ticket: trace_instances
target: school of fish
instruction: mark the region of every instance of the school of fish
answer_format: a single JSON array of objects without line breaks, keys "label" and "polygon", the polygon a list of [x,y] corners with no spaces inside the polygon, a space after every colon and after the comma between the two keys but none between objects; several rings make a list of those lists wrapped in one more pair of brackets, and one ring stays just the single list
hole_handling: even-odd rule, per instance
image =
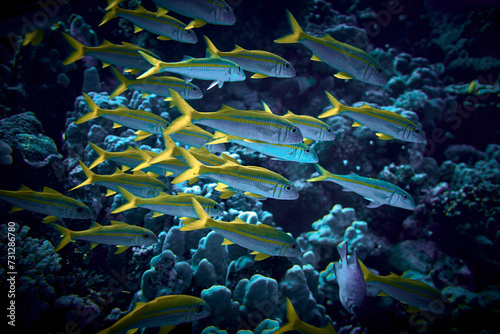
[{"label": "school of fish", "polygon": [[[236,144],[279,160],[314,164],[317,171],[307,182],[330,181],[367,199],[371,208],[388,205],[409,210],[415,209],[415,202],[409,193],[387,182],[356,175],[336,175],[322,168],[317,155],[309,145],[312,141],[332,141],[336,137],[331,127],[319,119],[343,114],[354,120],[353,127],[365,126],[374,131],[379,139],[420,143],[425,141],[425,133],[410,120],[392,111],[377,109],[366,104],[360,107],[345,106],[328,92],[324,92],[333,107],[316,117],[289,112],[284,116],[276,115],[263,101],[263,110],[241,110],[223,104],[218,111],[196,111],[186,100],[203,98],[203,90],[190,82],[194,79],[210,81],[209,89],[215,86],[222,88],[224,83],[247,80],[245,71],[253,73],[252,79],[295,77],[293,64],[278,55],[262,50],[248,50],[238,45],[231,51],[219,51],[207,36],[203,36],[206,46],[206,58],[195,58],[187,56],[180,62],[164,62],[153,52],[127,42],[115,44],[105,40],[99,47],[85,46],[67,32],[60,32],[74,50],[63,63],[69,65],[87,55],[99,59],[104,67],[109,67],[120,83],[109,98],[117,96],[129,89],[138,90],[145,96],[155,94],[162,97],[182,114],[171,122],[145,110],[133,110],[120,106],[112,110],[100,108],[93,100],[94,93],[82,93],[89,111],[73,123],[80,124],[102,116],[112,122],[114,128],[127,127],[136,130],[136,142],[157,134],[163,139],[166,149],[159,153],[130,146],[122,152],[108,152],[89,141],[98,158],[89,166],[79,162],[86,179],[72,189],[93,185],[101,185],[108,189],[106,196],[120,194],[126,201],[110,213],[114,214],[140,207],[154,211],[153,217],[168,215],[182,217],[182,232],[209,228],[224,237],[223,245],[237,244],[251,251],[257,262],[272,256],[297,257],[302,255],[299,243],[289,234],[266,224],[249,224],[237,218],[230,222],[216,220],[224,211],[218,202],[202,196],[184,193],[172,194],[169,186],[156,178],[160,175],[166,177],[174,184],[206,178],[216,183],[221,199],[227,199],[237,192],[259,199],[271,198],[292,201],[300,197],[297,187],[283,176],[264,167],[243,165],[228,155],[224,143]],[[131,246],[147,246],[158,242],[153,231],[116,221],[104,226],[94,221],[88,230],[73,231],[53,221],[67,219],[94,219],[94,214],[88,206],[46,186],[41,193],[23,186],[18,191],[0,190],[0,199],[14,204],[12,212],[23,209],[46,215],[43,223],[50,223],[63,237],[55,250],[59,251],[73,240],[92,242],[91,249],[100,244],[117,246],[117,254]],[[135,33],[145,30],[157,35],[159,40],[194,44],[199,41],[195,29],[207,24],[234,25],[236,19],[230,6],[222,0],[153,0],[157,7],[157,12],[150,12],[140,5],[134,11],[118,7],[123,0],[109,0],[101,25],[117,17],[130,21],[135,26]],[[372,274],[354,254],[349,256],[346,242],[337,246],[341,261],[334,263],[334,271],[339,286],[340,302],[349,313],[357,315],[364,305],[366,284],[373,284],[381,290],[381,295],[389,296],[418,309],[428,310],[432,302],[443,298],[438,290],[422,282],[408,279],[396,275],[380,276]],[[292,32],[274,41],[278,43],[300,43],[312,52],[311,60],[324,62],[337,71],[334,77],[383,86],[387,83],[387,76],[380,64],[366,52],[328,36],[316,37],[304,32],[290,11],[286,15]],[[139,328],[163,327],[163,333],[170,331],[175,325],[207,317],[211,311],[205,301],[194,296],[174,295],[159,297],[147,303],[137,302],[134,309],[101,333],[132,332]],[[293,330],[311,333],[336,333],[331,323],[320,329],[299,320],[291,301],[286,299],[287,321],[275,334]],[[99,175],[91,170],[104,161],[111,161],[119,166],[112,175]],[[191,18],[188,24],[166,14],[170,12]],[[182,76],[154,76],[159,73],[167,73]]]}]

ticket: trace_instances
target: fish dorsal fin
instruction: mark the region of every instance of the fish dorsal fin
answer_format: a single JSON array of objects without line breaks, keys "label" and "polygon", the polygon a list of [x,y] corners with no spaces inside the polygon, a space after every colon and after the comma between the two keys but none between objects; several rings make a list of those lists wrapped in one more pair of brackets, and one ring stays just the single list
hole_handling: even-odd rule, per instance
[{"label": "fish dorsal fin", "polygon": [[224,104],[222,106],[217,112],[223,111],[236,110],[238,110],[234,108]]},{"label": "fish dorsal fin", "polygon": [[235,159],[226,154],[223,153],[222,156],[225,160],[232,163],[233,164],[240,165],[240,163]]},{"label": "fish dorsal fin", "polygon": [[207,48],[206,51],[206,58],[220,58],[220,56],[212,50],[209,48]]},{"label": "fish dorsal fin", "polygon": [[296,116],[294,113],[289,110],[287,110],[287,113],[283,116],[293,117],[291,116]]},{"label": "fish dorsal fin", "polygon": [[241,219],[237,217],[230,223],[235,224],[247,224],[246,222]]},{"label": "fish dorsal fin", "polygon": [[146,173],[141,170],[137,170],[133,172],[133,175],[142,176],[148,176]]},{"label": "fish dorsal fin", "polygon": [[143,13],[150,12],[146,10],[143,6],[139,5],[138,6],[134,11],[134,12]]},{"label": "fish dorsal fin", "polygon": [[184,55],[181,61],[187,61],[195,58],[185,55]]},{"label": "fish dorsal fin", "polygon": [[326,40],[333,42],[331,41],[335,42],[339,42],[337,40],[332,37],[328,34],[326,34],[320,38]]},{"label": "fish dorsal fin", "polygon": [[112,221],[114,220],[110,221],[111,225],[129,225],[123,222],[117,221]]},{"label": "fish dorsal fin", "polygon": [[274,227],[271,226],[266,224],[261,223],[261,224],[256,225],[260,227],[258,228],[273,229],[274,231]]},{"label": "fish dorsal fin", "polygon": [[101,48],[103,46],[108,46],[115,45],[109,41],[105,39],[101,45],[100,44]]},{"label": "fish dorsal fin", "polygon": [[94,222],[91,224],[90,229],[95,228],[102,227],[102,225],[94,221]]},{"label": "fish dorsal fin", "polygon": [[53,194],[64,195],[59,192],[53,189],[48,187],[44,187],[43,190],[44,193],[51,193]]},{"label": "fish dorsal fin", "polygon": [[268,112],[269,113],[273,114],[272,110],[269,107],[265,102],[261,100],[262,106],[263,104],[264,111]]},{"label": "fish dorsal fin", "polygon": [[17,191],[34,191],[28,187],[24,185],[21,185],[20,189]]},{"label": "fish dorsal fin", "polygon": [[159,17],[164,15],[168,13],[168,10],[165,9],[161,7],[157,6],[157,11],[156,16]]},{"label": "fish dorsal fin", "polygon": [[177,196],[186,197],[194,197],[195,195],[196,194],[188,193],[178,193]]},{"label": "fish dorsal fin", "polygon": [[373,107],[365,103],[363,103],[363,105],[358,108],[365,109],[374,109]]},{"label": "fish dorsal fin", "polygon": [[235,44],[235,48],[230,52],[236,52],[247,51],[247,50],[238,45]]},{"label": "fish dorsal fin", "polygon": [[146,303],[142,302],[137,302],[134,308],[134,311],[144,306]]},{"label": "fish dorsal fin", "polygon": [[121,169],[120,170],[117,166],[113,174],[114,175],[124,174],[124,173]]}]

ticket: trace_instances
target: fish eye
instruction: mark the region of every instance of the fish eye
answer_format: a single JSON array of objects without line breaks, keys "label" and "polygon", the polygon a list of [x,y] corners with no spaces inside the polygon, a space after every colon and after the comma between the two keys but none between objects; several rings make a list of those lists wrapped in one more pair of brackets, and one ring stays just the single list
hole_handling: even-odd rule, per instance
[{"label": "fish eye", "polygon": [[212,207],[214,210],[218,208],[218,205],[213,205]]},{"label": "fish eye", "polygon": [[148,239],[149,237],[149,235],[147,234],[143,234],[143,236],[141,236],[145,239]]},{"label": "fish eye", "polygon": [[296,249],[297,244],[296,246],[296,244],[292,244],[291,247],[292,250]]},{"label": "fish eye", "polygon": [[225,6],[227,7],[224,7],[224,11],[227,12],[229,12],[229,6]]},{"label": "fish eye", "polygon": [[306,148],[305,151],[306,153],[310,153],[311,152],[310,148]]},{"label": "fish eye", "polygon": [[407,195],[403,195],[403,198],[406,199],[409,197]]},{"label": "fish eye", "polygon": [[187,35],[188,34],[191,34],[191,30],[186,30]]},{"label": "fish eye", "polygon": [[196,313],[200,313],[202,312],[204,308],[203,305],[201,305],[201,304],[197,306],[195,311]]},{"label": "fish eye", "polygon": [[242,71],[242,68],[239,66],[237,67],[238,71]]},{"label": "fish eye", "polygon": [[415,131],[415,133],[419,134],[417,133],[421,132],[417,129]]},{"label": "fish eye", "polygon": [[198,89],[195,87],[191,88],[195,91]]},{"label": "fish eye", "polygon": [[291,133],[293,134],[297,132],[297,128],[296,127],[292,127],[290,130]]},{"label": "fish eye", "polygon": [[287,62],[285,65],[285,68],[289,68],[290,66],[289,62],[288,64]]},{"label": "fish eye", "polygon": [[329,128],[328,127],[327,132],[331,133],[329,132],[332,132],[332,130],[333,129]]},{"label": "fish eye", "polygon": [[82,213],[84,210],[84,208],[82,207],[78,207],[76,210],[77,213]]},{"label": "fish eye", "polygon": [[380,68],[378,68],[377,71],[378,73],[382,73],[382,69]]},{"label": "fish eye", "polygon": [[285,188],[286,191],[290,191],[292,188],[292,186],[291,185],[287,185]]}]

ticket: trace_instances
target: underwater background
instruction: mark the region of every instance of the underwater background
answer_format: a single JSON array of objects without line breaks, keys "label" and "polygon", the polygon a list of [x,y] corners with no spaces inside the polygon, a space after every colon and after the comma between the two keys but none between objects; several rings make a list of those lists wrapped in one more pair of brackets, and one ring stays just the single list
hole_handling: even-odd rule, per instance
[{"label": "underwater background", "polygon": [[[148,246],[134,246],[116,255],[116,247],[76,240],[56,252],[62,233],[42,221],[46,215],[26,210],[12,212],[9,200],[0,200],[0,275],[8,333],[95,333],[109,327],[133,309],[137,301],[147,302],[164,295],[189,295],[204,299],[212,312],[201,320],[179,324],[169,333],[273,333],[287,322],[286,300],[291,300],[300,321],[322,329],[309,329],[308,333],[327,333],[330,323],[337,333],[500,333],[500,145],[500,2],[492,0],[425,1],[409,0],[371,1],[274,1],[228,0],[237,21],[232,25],[209,24],[193,29],[199,40],[193,44],[158,39],[149,31],[134,32],[134,24],[119,17],[99,26],[106,12],[107,1],[43,1],[22,5],[2,15],[0,55],[0,190],[17,191],[22,185],[39,192],[46,186],[87,205],[93,214],[92,219],[60,218],[56,223],[74,231],[88,230],[94,221],[104,226],[115,220],[149,229],[159,240]],[[321,166],[332,173],[368,177],[388,182],[411,194],[415,202],[413,211],[388,205],[367,209],[368,200],[331,182],[308,182],[317,170],[315,164],[276,160],[233,143],[225,143],[225,152],[243,165],[264,167],[289,179],[300,194],[295,200],[249,197],[239,192],[222,200],[216,182],[205,178],[193,183],[169,184],[173,177],[157,177],[169,187],[168,193],[192,193],[218,202],[224,212],[216,219],[228,222],[238,218],[250,224],[262,223],[291,234],[303,251],[299,257],[272,256],[258,262],[246,247],[222,244],[224,237],[209,229],[182,232],[178,215],[156,215],[145,207],[110,213],[126,202],[122,195],[106,196],[106,188],[96,184],[68,191],[87,180],[79,161],[88,166],[99,156],[89,142],[109,152],[123,152],[129,147],[158,152],[166,148],[162,135],[155,134],[137,142],[134,129],[113,126],[113,122],[101,117],[77,125],[75,121],[90,111],[82,94],[87,93],[102,109],[115,109],[120,105],[131,109],[146,110],[171,122],[182,114],[161,96],[130,89],[111,99],[107,98],[120,84],[110,67],[90,55],[66,65],[62,64],[75,50],[62,35],[63,31],[87,46],[127,42],[154,52],[163,62],[178,62],[185,56],[205,58],[204,34],[222,51],[234,50],[236,44],[248,50],[265,50],[281,56],[295,67],[295,77],[247,79],[206,90],[211,81],[195,79],[191,82],[200,88],[204,97],[186,101],[197,111],[216,111],[224,105],[243,110],[263,110],[263,100],[276,115],[295,114],[317,117],[332,107],[325,90],[347,106],[361,107],[363,103],[400,114],[414,122],[425,133],[426,143],[379,139],[367,126],[352,126],[353,120],[341,115],[321,119],[336,133],[333,141],[315,141],[309,146],[316,152]],[[408,312],[408,305],[388,296],[378,296],[381,290],[368,282],[362,309],[354,314],[344,307],[334,265],[340,258],[337,246],[343,242],[371,272],[385,277],[391,273],[425,283],[441,293],[439,307]],[[313,53],[301,44],[277,44],[273,41],[290,33],[287,8],[307,34],[320,37],[325,34],[369,53],[380,65],[389,78],[385,86],[336,78],[337,70],[324,62],[310,60]],[[45,30],[41,42],[22,46],[21,34],[32,25]],[[106,160],[92,171],[100,175],[112,175],[121,164]],[[120,7],[134,9],[139,3],[151,12],[157,10],[152,0],[120,2]],[[192,19],[168,12],[186,24]],[[159,329],[149,327],[143,333],[157,333]],[[9,13],[19,18],[11,24]]]}]

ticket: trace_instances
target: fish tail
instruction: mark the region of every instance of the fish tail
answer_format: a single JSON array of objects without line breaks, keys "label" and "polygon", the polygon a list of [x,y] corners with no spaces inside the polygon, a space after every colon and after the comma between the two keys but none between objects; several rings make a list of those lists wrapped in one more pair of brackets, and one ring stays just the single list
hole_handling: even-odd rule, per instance
[{"label": "fish tail", "polygon": [[207,54],[210,54],[211,56],[215,55],[217,56],[219,55],[219,51],[207,36],[203,36],[205,40],[207,47]]},{"label": "fish tail", "polygon": [[108,6],[104,9],[107,11],[108,11],[113,8],[117,7],[118,5],[124,1],[125,0],[107,0]]},{"label": "fish tail", "polygon": [[155,74],[160,73],[160,71],[162,67],[162,61],[145,53],[142,51],[138,51],[138,52],[146,61],[152,65],[154,66],[148,70],[138,77],[137,78],[138,80]]},{"label": "fish tail", "polygon": [[134,195],[123,188],[117,185],[117,189],[127,202],[127,203],[117,208],[110,213],[114,214],[117,213],[138,207],[141,203],[140,202],[140,198]]},{"label": "fish tail", "polygon": [[358,259],[358,262],[362,271],[364,278],[366,282],[377,281],[376,277],[377,277],[376,275],[370,272],[360,259]]},{"label": "fish tail", "polygon": [[215,131],[215,132],[212,138],[215,140],[206,143],[206,145],[212,145],[222,143],[227,143],[231,141],[231,140],[238,139],[238,137],[229,135],[219,131]]},{"label": "fish tail", "polygon": [[109,158],[108,153],[108,152],[94,144],[90,142],[88,142],[88,143],[97,154],[99,155],[97,159],[93,161],[91,165],[90,164],[89,169],[91,169],[103,162],[107,160]]},{"label": "fish tail", "polygon": [[96,180],[97,175],[90,170],[82,161],[79,161],[80,167],[81,165],[82,170],[85,174],[87,178],[85,181],[73,188],[68,191],[72,191],[83,186],[91,184],[97,181]]},{"label": "fish tail", "polygon": [[189,152],[183,148],[180,147],[179,150],[186,163],[190,168],[179,175],[170,182],[173,184],[175,184],[183,182],[199,176],[201,174],[202,174],[207,167],[200,162]]},{"label": "fish tail", "polygon": [[72,54],[70,54],[62,64],[66,65],[70,64],[84,57],[85,53],[85,48],[87,47],[72,37],[68,34],[62,32],[63,35],[68,42],[75,50]]},{"label": "fish tail", "polygon": [[119,95],[128,89],[128,85],[130,84],[130,80],[129,80],[113,67],[111,67],[112,71],[114,75],[120,82],[120,84],[115,90],[108,98],[112,98]]},{"label": "fish tail", "polygon": [[53,227],[60,232],[63,237],[63,238],[55,249],[55,252],[57,252],[68,244],[72,239],[73,235],[73,231],[54,223],[51,223],[52,228]]},{"label": "fish tail", "polygon": [[[101,26],[112,19],[116,18],[117,12],[118,12],[120,8],[118,7],[119,1],[108,1],[108,3],[107,11],[100,24],[98,25]],[[113,2],[113,4],[109,4],[111,2]]]},{"label": "fish tail", "polygon": [[78,120],[73,123],[77,124],[80,124],[99,117],[100,113],[99,114],[100,109],[86,93],[83,93],[84,98],[87,104],[91,111],[88,113],[79,118]]},{"label": "fish tail", "polygon": [[286,308],[287,318],[288,322],[278,329],[278,330],[272,333],[277,334],[283,333],[294,330],[298,331],[302,331],[307,332],[311,330],[309,328],[305,329],[303,323],[299,318],[289,298],[286,298]]},{"label": "fish tail", "polygon": [[284,36],[273,41],[276,43],[284,44],[297,43],[306,38],[307,38],[307,34],[304,32],[296,20],[289,10],[287,10],[287,15],[292,32],[292,33]]},{"label": "fish tail", "polygon": [[332,104],[333,108],[329,109],[317,117],[319,118],[323,118],[331,116],[337,115],[343,111],[343,107],[345,107],[344,105],[332,96],[329,92],[325,91],[325,93],[331,104]]},{"label": "fish tail", "polygon": [[191,124],[192,124],[192,120],[197,118],[199,112],[194,109],[173,89],[169,89],[170,96],[164,100],[170,101],[170,108],[177,107],[182,116],[178,117],[173,121],[169,125],[164,131],[163,133],[168,135],[178,131],[183,128]]},{"label": "fish tail", "polygon": [[198,201],[194,198],[192,198],[193,207],[198,217],[198,220],[196,220],[187,224],[180,228],[181,231],[190,231],[195,230],[204,229],[209,227],[208,223],[210,219],[210,217],[206,212]]},{"label": "fish tail", "polygon": [[315,164],[316,171],[321,175],[308,179],[306,180],[309,182],[313,182],[322,181],[327,180],[331,173],[329,172],[318,164]]},{"label": "fish tail", "polygon": [[348,249],[347,242],[343,241],[337,247],[338,253],[339,251],[340,259],[342,262],[347,261],[347,255]]}]

